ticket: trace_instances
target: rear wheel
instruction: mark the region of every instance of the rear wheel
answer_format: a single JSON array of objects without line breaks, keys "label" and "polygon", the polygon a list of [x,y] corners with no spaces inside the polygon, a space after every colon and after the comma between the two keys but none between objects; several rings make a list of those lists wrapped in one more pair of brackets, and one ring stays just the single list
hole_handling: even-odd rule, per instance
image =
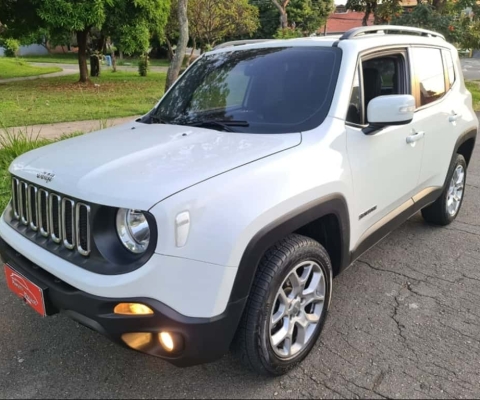
[{"label": "rear wheel", "polygon": [[450,167],[445,187],[440,197],[433,203],[422,210],[422,216],[427,222],[439,225],[448,225],[456,218],[461,208],[463,202],[465,190],[466,176],[467,167],[465,159],[462,155],[458,154]]},{"label": "rear wheel", "polygon": [[256,372],[269,375],[282,375],[302,361],[312,349],[323,327],[330,302],[332,272],[330,260],[327,251],[317,242],[301,235],[290,235],[271,248],[262,259],[234,342],[234,350],[246,365]]}]

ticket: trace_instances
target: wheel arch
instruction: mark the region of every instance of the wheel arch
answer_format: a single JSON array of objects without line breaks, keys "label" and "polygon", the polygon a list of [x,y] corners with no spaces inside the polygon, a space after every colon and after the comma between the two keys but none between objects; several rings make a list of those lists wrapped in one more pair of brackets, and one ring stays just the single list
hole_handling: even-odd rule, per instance
[{"label": "wheel arch", "polygon": [[477,133],[477,129],[472,129],[463,133],[458,139],[455,146],[455,150],[452,156],[452,163],[454,158],[457,153],[463,155],[465,159],[468,167],[475,145]]},{"label": "wheel arch", "polygon": [[[332,251],[332,266],[334,262],[334,273],[338,273],[347,267],[349,263],[350,226],[347,202],[342,194],[332,194],[298,208],[272,222],[261,230],[251,239],[243,253],[230,297],[230,303],[248,297],[259,264],[264,254],[274,243],[292,233],[298,233],[313,238]],[[333,228],[338,240],[328,240],[324,228],[317,231],[313,227],[320,221],[329,224]]]}]

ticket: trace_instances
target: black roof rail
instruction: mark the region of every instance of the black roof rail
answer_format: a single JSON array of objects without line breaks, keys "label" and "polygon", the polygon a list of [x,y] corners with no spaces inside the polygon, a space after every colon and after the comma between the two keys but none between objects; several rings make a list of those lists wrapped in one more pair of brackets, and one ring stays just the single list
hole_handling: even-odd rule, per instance
[{"label": "black roof rail", "polygon": [[213,48],[213,50],[216,50],[229,47],[242,45],[249,44],[259,43],[276,40],[274,39],[251,39],[249,40],[240,40],[227,42],[220,44]]},{"label": "black roof rail", "polygon": [[400,33],[416,34],[421,36],[436,37],[446,40],[442,34],[432,31],[424,29],[412,27],[405,26],[387,25],[374,25],[372,26],[368,26],[353,28],[346,32],[341,36],[339,40],[344,40],[351,39],[368,34],[379,33]]}]

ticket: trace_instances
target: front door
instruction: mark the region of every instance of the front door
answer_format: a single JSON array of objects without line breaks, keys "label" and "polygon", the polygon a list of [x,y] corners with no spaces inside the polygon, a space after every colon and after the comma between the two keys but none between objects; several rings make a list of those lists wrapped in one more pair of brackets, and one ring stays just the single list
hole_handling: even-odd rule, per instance
[{"label": "front door", "polygon": [[370,54],[362,58],[355,80],[346,125],[348,155],[352,171],[355,202],[355,223],[352,223],[352,243],[354,247],[365,233],[376,223],[408,202],[418,189],[424,143],[421,139],[410,143],[406,140],[416,134],[415,128],[412,124],[388,127],[371,135],[366,134],[361,130],[368,124],[366,111],[369,101],[378,96],[393,94],[411,94],[408,54],[403,50]]}]

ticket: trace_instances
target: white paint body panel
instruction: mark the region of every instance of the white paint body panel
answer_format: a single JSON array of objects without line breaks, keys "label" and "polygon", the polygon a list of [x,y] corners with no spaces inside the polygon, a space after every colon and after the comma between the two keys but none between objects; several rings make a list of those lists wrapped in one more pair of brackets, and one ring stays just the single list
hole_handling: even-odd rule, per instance
[{"label": "white paint body panel", "polygon": [[233,134],[198,128],[169,125],[148,125],[136,122],[77,137],[34,150],[19,157],[11,165],[10,172],[26,180],[41,182],[36,179],[37,174],[46,172],[55,174],[55,179],[47,185],[53,190],[95,203],[128,208],[147,210],[159,201],[194,184],[269,155],[298,145],[301,140],[301,134],[271,135]]},{"label": "white paint body panel", "polygon": [[[346,126],[345,122],[357,60],[363,51],[384,46],[433,45],[450,49],[456,59],[457,71],[461,74],[455,49],[441,39],[398,35],[368,35],[362,38],[338,42],[343,53],[336,90],[328,116],[320,127],[307,132],[277,135],[238,134],[197,128],[162,125],[146,125],[135,122],[61,142],[30,152],[15,160],[9,171],[21,178],[39,183],[36,173],[53,172],[56,177],[48,185],[52,190],[90,202],[111,206],[148,210],[154,215],[158,228],[158,241],[155,254],[146,265],[133,272],[115,276],[94,274],[69,263],[42,249],[13,230],[1,219],[0,234],[11,246],[38,265],[76,288],[96,295],[115,298],[142,296],[158,300],[184,315],[194,317],[211,317],[221,314],[226,308],[240,261],[250,240],[267,225],[301,207],[333,194],[343,195],[347,203],[351,230],[349,250],[353,250],[364,232],[380,219],[423,188],[442,185],[455,143],[461,133],[479,126],[462,78],[440,104],[416,113],[412,124],[387,128],[377,135],[367,136],[358,128]],[[239,47],[250,48],[285,46],[333,46],[332,38],[304,38],[288,41],[275,41]],[[413,145],[405,143],[412,130],[425,130],[426,137]],[[189,218],[188,231],[177,227],[177,216],[187,211]],[[463,116],[453,124],[447,121],[453,108]],[[435,138],[431,127],[438,125],[432,118],[446,119],[447,124],[439,124]],[[359,221],[359,215],[376,204],[377,210]]]}]

